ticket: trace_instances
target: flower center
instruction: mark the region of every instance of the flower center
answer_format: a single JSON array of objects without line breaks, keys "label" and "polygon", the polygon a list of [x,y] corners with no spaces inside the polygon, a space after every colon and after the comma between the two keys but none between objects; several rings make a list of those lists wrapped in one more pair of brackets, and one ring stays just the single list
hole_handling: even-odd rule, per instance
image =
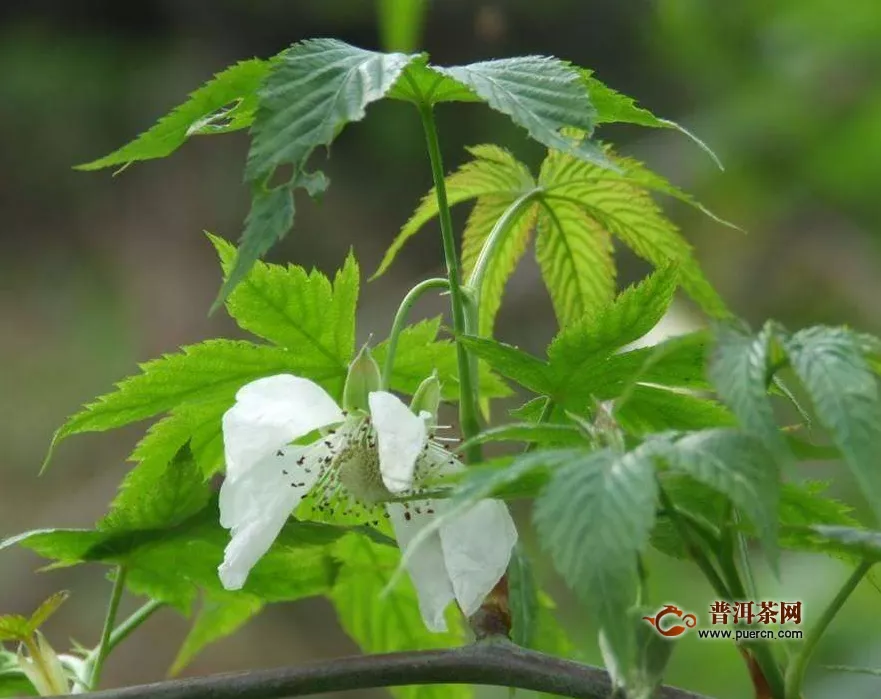
[{"label": "flower center", "polygon": [[394,497],[383,484],[375,438],[362,440],[352,440],[336,457],[334,467],[338,475],[340,484],[356,499],[370,506]]}]

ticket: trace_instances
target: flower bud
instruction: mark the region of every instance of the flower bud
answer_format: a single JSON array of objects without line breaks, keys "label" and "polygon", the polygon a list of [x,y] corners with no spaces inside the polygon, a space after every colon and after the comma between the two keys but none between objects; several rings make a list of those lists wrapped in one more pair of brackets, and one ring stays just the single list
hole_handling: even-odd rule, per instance
[{"label": "flower bud", "polygon": [[66,675],[58,656],[40,632],[35,632],[36,643],[29,640],[26,644],[30,657],[24,655],[20,648],[17,655],[18,665],[41,696],[50,696],[65,695],[70,693],[70,686]]},{"label": "flower bud", "polygon": [[343,392],[343,408],[348,411],[358,410],[369,411],[368,397],[369,393],[380,389],[381,377],[379,368],[368,347],[365,345],[350,365]]},{"label": "flower bud", "polygon": [[413,397],[410,407],[415,414],[420,415],[423,411],[430,414],[432,424],[436,422],[436,418],[441,398],[441,385],[439,380],[435,371],[419,385]]}]

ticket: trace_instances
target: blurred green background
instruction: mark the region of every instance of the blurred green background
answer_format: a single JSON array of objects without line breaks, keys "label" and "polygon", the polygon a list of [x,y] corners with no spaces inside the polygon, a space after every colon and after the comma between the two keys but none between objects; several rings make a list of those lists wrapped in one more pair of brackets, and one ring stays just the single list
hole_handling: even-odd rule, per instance
[{"label": "blurred green background", "polygon": [[[245,135],[196,139],[168,160],[138,165],[117,176],[75,173],[70,167],[110,151],[145,128],[213,73],[241,58],[271,55],[300,38],[331,35],[368,48],[406,40],[399,2],[242,0],[43,1],[4,0],[0,8],[0,407],[0,537],[37,527],[90,525],[101,515],[127,467],[124,460],[142,429],[75,439],[64,445],[47,475],[36,476],[53,431],[68,414],[150,357],[208,337],[236,333],[223,315],[206,316],[221,277],[203,228],[236,239],[248,203],[240,174],[246,147]],[[771,315],[791,327],[830,321],[881,332],[881,3],[876,0],[738,0],[543,0],[438,0],[428,2],[421,45],[441,64],[530,53],[554,54],[597,71],[598,77],[665,117],[676,119],[711,144],[728,167],[722,174],[699,149],[677,134],[613,127],[600,133],[749,231],[739,235],[678,206],[668,209],[695,245],[710,277],[737,312],[757,323]],[[333,271],[353,245],[366,273],[374,270],[384,249],[430,182],[417,118],[403,105],[379,105],[335,143],[327,168],[333,183],[322,204],[301,203],[296,232],[273,253],[274,257]],[[196,674],[300,662],[354,651],[323,601],[273,607],[232,638],[211,648],[186,672]],[[46,630],[59,650],[70,637],[91,645],[98,637],[108,587],[99,570],[86,567],[34,575],[41,561],[22,551],[0,553],[0,612],[27,612],[55,589],[71,589],[73,597]],[[690,637],[680,641],[667,681],[721,698],[750,697],[745,670],[733,646]],[[409,246],[388,275],[364,288],[358,334],[385,336],[398,300],[413,281],[440,271],[437,235],[424,234]],[[869,584],[862,586],[820,649],[817,662],[881,667],[881,593]],[[120,649],[104,673],[109,686],[162,678],[187,628],[184,619],[163,611]],[[519,131],[475,105],[446,107],[439,116],[448,170],[465,160],[463,146],[496,139],[533,163],[541,153]],[[498,326],[502,338],[539,352],[554,329],[535,265],[527,260],[512,281]],[[843,565],[819,557],[790,556],[780,581],[763,575],[764,598],[803,599],[809,625],[847,572]],[[659,556],[651,560],[654,598],[705,614],[712,595],[693,569]],[[881,696],[881,679],[813,672],[808,698]],[[594,631],[543,562],[540,575],[560,597],[562,616],[579,646],[595,661]],[[621,280],[630,281],[645,269],[622,255]],[[679,328],[700,322],[684,304],[675,317]],[[836,478],[837,468],[809,467],[806,477]],[[843,479],[832,486],[834,494],[850,499],[853,491]],[[424,313],[441,312],[442,303],[424,303]]]}]

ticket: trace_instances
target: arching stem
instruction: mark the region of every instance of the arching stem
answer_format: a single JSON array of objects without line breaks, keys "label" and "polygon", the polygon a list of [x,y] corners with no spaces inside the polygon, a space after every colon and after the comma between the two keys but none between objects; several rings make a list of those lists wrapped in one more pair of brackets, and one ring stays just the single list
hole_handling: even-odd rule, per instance
[{"label": "arching stem", "polygon": [[381,378],[382,389],[387,390],[390,386],[399,337],[410,311],[417,300],[427,292],[436,289],[442,289],[449,290],[450,286],[448,279],[440,278],[431,278],[418,283],[406,294],[399,307],[394,319],[388,342],[388,350],[384,363]]}]

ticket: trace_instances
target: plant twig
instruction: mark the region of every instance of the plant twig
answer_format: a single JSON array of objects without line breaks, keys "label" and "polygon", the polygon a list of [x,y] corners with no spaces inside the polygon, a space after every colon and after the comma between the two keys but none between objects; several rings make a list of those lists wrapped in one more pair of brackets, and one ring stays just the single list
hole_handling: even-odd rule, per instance
[{"label": "plant twig", "polygon": [[[458,684],[494,685],[551,693],[575,699],[608,699],[612,690],[608,674],[604,670],[524,649],[506,641],[492,639],[460,648],[349,657],[294,667],[184,679],[97,692],[90,695],[91,699],[274,699],[348,690],[411,685]],[[689,691],[663,686],[656,695],[657,699],[707,699]]]}]

